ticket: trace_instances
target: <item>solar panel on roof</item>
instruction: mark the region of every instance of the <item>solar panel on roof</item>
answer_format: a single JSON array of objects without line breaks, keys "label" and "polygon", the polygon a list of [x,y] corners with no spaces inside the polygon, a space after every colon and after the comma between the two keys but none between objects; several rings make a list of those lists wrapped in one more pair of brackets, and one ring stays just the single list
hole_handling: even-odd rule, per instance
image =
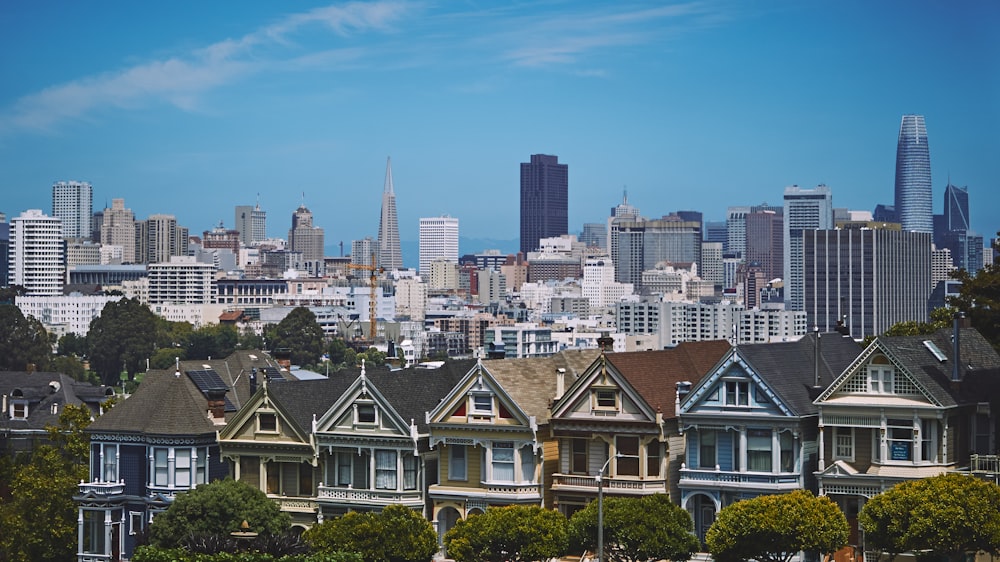
[{"label": "solar panel on roof", "polygon": [[220,377],[214,370],[208,369],[206,370],[192,370],[186,371],[189,377],[203,393],[210,391],[224,390],[228,392],[229,388]]}]

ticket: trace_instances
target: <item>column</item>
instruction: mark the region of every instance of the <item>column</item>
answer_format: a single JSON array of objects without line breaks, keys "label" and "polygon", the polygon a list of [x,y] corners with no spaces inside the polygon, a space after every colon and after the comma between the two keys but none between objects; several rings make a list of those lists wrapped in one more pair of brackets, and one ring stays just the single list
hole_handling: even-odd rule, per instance
[{"label": "column", "polygon": [[[746,426],[741,426],[739,429],[739,451],[738,458],[733,460],[738,466],[739,472],[747,472],[747,430]],[[717,447],[716,455],[717,467],[718,465],[718,456],[719,444],[717,439],[716,449]]]}]

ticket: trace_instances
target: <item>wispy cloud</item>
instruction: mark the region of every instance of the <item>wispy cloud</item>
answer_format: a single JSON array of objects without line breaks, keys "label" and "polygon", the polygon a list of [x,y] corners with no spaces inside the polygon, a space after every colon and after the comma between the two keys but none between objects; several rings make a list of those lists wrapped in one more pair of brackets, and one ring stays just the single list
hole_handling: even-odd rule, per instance
[{"label": "wispy cloud", "polygon": [[288,63],[288,68],[296,69],[357,59],[362,55],[355,49],[326,50],[304,55],[294,50],[296,35],[308,28],[319,27],[342,37],[373,31],[389,31],[392,25],[414,9],[415,5],[397,0],[388,0],[374,3],[354,3],[330,6],[290,15],[272,24],[235,39],[227,39],[190,52],[52,86],[20,98],[0,115],[0,130],[21,130],[52,131],[63,122],[75,119],[89,119],[94,113],[110,108],[136,108],[165,102],[185,111],[195,110],[205,93],[277,64]]}]

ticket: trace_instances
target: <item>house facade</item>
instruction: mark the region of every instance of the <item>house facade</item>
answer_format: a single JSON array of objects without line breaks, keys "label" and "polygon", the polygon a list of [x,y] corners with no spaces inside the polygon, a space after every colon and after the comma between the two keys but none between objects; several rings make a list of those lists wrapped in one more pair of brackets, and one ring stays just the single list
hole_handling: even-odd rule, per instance
[{"label": "house facade", "polygon": [[851,543],[864,550],[864,538],[857,526],[857,515],[867,499],[903,481],[927,477],[950,471],[968,471],[980,457],[995,459],[997,415],[1000,404],[1000,356],[977,330],[958,326],[922,336],[879,337],[868,346],[816,400],[819,432],[817,477],[819,492],[835,500],[847,516],[851,527]]},{"label": "house facade", "polygon": [[811,334],[795,342],[743,345],[732,348],[715,368],[683,397],[679,410],[680,428],[686,439],[686,454],[679,474],[680,506],[691,513],[697,535],[702,540],[721,509],[737,501],[762,495],[815,488],[813,475],[817,460],[817,409],[812,400],[861,352],[855,341],[835,333]]}]

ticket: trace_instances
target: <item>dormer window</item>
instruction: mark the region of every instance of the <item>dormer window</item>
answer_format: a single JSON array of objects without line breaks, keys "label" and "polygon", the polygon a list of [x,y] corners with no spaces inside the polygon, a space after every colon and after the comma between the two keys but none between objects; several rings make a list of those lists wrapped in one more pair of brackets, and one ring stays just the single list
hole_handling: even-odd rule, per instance
[{"label": "dormer window", "polygon": [[28,416],[28,408],[26,403],[13,403],[11,406],[11,419],[26,419]]},{"label": "dormer window", "polygon": [[257,432],[276,433],[278,432],[277,419],[276,414],[272,413],[259,413],[257,417],[258,425]]},{"label": "dormer window", "polygon": [[617,411],[618,407],[618,392],[614,389],[595,389],[593,392],[593,408],[596,410],[613,410]]},{"label": "dormer window", "polygon": [[356,423],[361,424],[372,425],[376,423],[376,409],[374,404],[368,403],[358,403],[356,406]]}]

